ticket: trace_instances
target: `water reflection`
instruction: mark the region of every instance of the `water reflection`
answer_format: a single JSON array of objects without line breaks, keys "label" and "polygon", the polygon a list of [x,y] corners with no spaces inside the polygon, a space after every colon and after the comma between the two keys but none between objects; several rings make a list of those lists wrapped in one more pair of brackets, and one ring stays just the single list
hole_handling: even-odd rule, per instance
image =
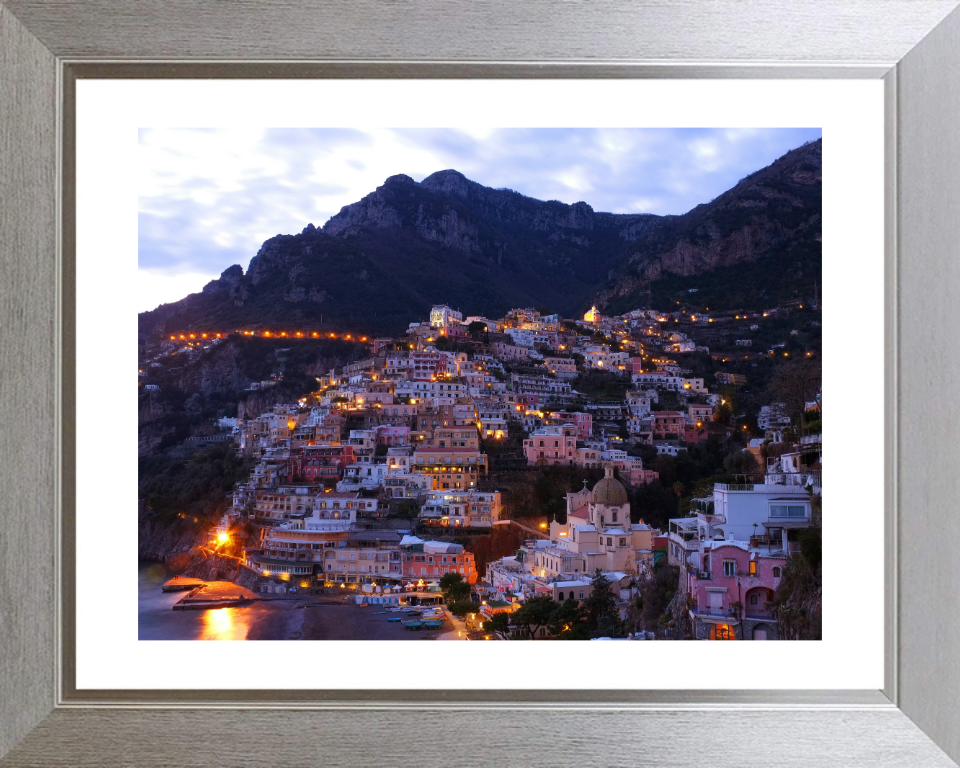
[{"label": "water reflection", "polygon": [[275,639],[283,630],[283,624],[278,620],[284,606],[258,603],[246,606],[201,610],[172,611],[174,604],[184,596],[183,592],[164,593],[161,589],[162,584],[173,575],[162,564],[141,562],[138,571],[138,639],[143,640],[224,640]]},{"label": "water reflection", "polygon": [[208,609],[201,612],[202,620],[201,630],[198,639],[205,640],[245,640],[248,632],[248,626],[245,615],[241,614],[242,609],[231,607],[226,607],[215,609]]}]

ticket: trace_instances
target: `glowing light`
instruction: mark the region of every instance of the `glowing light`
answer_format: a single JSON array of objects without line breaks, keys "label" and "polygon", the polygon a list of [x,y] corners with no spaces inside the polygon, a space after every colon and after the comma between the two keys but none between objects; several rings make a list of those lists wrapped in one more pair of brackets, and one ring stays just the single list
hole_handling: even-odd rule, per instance
[{"label": "glowing light", "polygon": [[229,534],[225,532],[220,532],[217,537],[217,541],[221,544],[224,544],[229,541]]}]

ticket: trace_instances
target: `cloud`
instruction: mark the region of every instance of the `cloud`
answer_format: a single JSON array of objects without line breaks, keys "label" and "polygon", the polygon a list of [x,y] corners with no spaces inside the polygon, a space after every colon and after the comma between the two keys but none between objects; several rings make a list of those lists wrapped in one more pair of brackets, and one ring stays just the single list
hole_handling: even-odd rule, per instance
[{"label": "cloud", "polygon": [[[485,186],[510,188],[532,197],[572,203],[583,200],[599,211],[680,214],[716,196],[792,148],[822,135],[819,128],[617,129],[600,127],[591,129],[514,129],[510,128],[442,129],[335,129],[319,128],[141,129],[139,147],[139,268],[151,277],[146,302],[178,300],[233,263],[246,267],[264,240],[278,234],[300,232],[307,223],[322,224],[346,205],[361,199],[393,174],[404,173],[419,181],[435,171],[453,168]],[[197,281],[187,291],[188,275]]]}]

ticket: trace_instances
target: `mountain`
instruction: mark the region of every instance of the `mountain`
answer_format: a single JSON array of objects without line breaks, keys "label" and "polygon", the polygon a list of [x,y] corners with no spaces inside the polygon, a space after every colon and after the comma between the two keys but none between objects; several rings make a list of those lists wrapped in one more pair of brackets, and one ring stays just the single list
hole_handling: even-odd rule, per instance
[{"label": "mountain", "polygon": [[245,271],[236,264],[198,293],[138,316],[141,338],[192,330],[331,328],[370,334],[399,333],[412,321],[425,317],[434,303],[446,303],[472,314],[499,316],[514,306],[544,307],[568,316],[578,314],[595,301],[602,309],[622,311],[644,303],[657,283],[672,276],[684,277],[779,256],[802,240],[812,245],[819,263],[821,183],[821,141],[788,152],[768,167],[741,180],[733,189],[681,216],[599,213],[584,201],[573,204],[535,200],[508,189],[489,189],[452,170],[439,171],[418,183],[406,175],[393,176],[361,200],[345,207],[319,230],[311,223],[298,235],[277,235],[264,243]]},{"label": "mountain", "polygon": [[[822,139],[792,150],[767,167],[752,174],[709,203],[700,205],[682,216],[660,218],[658,225],[637,237],[632,248],[612,261],[613,277],[595,293],[596,305],[612,312],[628,311],[650,298],[655,306],[664,307],[668,287],[691,288],[703,282],[714,283],[713,305],[698,294],[699,303],[721,309],[723,304],[745,306],[753,302],[758,310],[803,291],[813,292],[813,281],[821,279]],[[677,279],[713,273],[713,279]],[[728,295],[717,289],[720,277]]]}]

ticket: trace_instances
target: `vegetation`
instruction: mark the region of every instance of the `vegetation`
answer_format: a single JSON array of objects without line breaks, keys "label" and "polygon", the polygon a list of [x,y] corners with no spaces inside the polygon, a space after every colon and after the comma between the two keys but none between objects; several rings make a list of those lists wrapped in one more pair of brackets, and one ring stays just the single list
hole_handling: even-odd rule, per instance
[{"label": "vegetation", "polygon": [[605,400],[623,400],[627,391],[632,388],[629,378],[622,377],[610,372],[596,369],[589,369],[579,374],[577,378],[571,382],[572,388],[577,391],[592,399]]},{"label": "vegetation", "polygon": [[777,619],[780,638],[787,640],[822,640],[822,610],[821,606],[822,592],[822,532],[821,525],[822,501],[820,496],[811,494],[812,527],[796,531],[800,547],[799,553],[791,555],[787,560],[773,605],[773,612]]},{"label": "vegetation", "polygon": [[460,618],[462,618],[467,615],[478,612],[478,605],[471,600],[467,599],[451,603],[448,603],[447,608],[452,614]]},{"label": "vegetation", "polygon": [[471,589],[469,583],[464,580],[461,574],[457,573],[448,573],[441,577],[439,584],[445,600],[448,603],[454,603],[469,599]]},{"label": "vegetation", "polygon": [[490,620],[483,622],[482,627],[484,631],[497,634],[505,637],[509,632],[509,617],[507,613],[500,612],[493,615]]},{"label": "vegetation", "polygon": [[180,516],[211,522],[217,521],[231,504],[226,495],[232,491],[235,483],[246,479],[251,469],[251,463],[237,457],[235,449],[231,444],[225,444],[199,450],[189,459],[185,460],[165,456],[141,458],[139,462],[139,496],[155,514],[170,518]]}]

